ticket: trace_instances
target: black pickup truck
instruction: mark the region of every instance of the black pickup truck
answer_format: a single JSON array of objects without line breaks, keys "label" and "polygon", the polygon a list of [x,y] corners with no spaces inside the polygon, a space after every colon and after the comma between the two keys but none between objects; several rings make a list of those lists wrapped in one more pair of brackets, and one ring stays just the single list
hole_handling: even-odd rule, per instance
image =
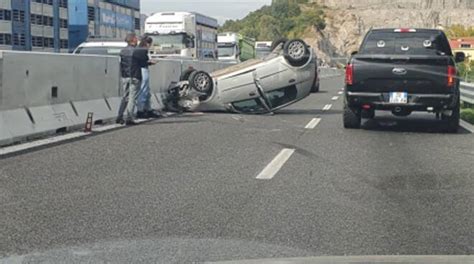
[{"label": "black pickup truck", "polygon": [[464,61],[465,57],[464,53],[453,54],[446,36],[441,30],[427,29],[375,29],[368,32],[358,52],[353,53],[346,68],[346,76],[345,97],[343,119],[345,128],[359,128],[361,124],[361,118],[374,118],[376,110],[385,110],[390,111],[397,116],[408,116],[414,111],[421,111],[435,113],[437,118],[443,120],[447,132],[457,132],[459,125],[460,113],[460,94],[459,87],[460,81],[457,74],[455,63]]}]

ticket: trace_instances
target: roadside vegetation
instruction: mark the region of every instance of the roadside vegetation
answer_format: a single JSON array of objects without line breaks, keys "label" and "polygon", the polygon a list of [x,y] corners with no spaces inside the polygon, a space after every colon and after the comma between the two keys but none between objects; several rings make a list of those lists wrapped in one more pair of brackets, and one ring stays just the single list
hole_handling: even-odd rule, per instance
[{"label": "roadside vegetation", "polygon": [[472,105],[464,104],[462,109],[461,110],[461,119],[462,119],[469,123],[474,124],[474,106]]},{"label": "roadside vegetation", "polygon": [[309,0],[273,0],[270,6],[265,6],[255,11],[250,13],[244,18],[240,20],[227,20],[220,29],[220,32],[237,32],[245,36],[261,41],[271,41],[282,37],[295,38],[301,38],[309,28],[314,27],[319,30],[323,30],[326,27],[323,8],[313,3],[309,3]]}]

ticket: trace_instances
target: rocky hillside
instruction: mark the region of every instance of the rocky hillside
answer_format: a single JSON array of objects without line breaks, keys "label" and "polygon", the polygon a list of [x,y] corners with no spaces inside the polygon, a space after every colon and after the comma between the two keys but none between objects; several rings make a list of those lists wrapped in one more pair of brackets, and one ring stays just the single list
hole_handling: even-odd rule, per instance
[{"label": "rocky hillside", "polygon": [[335,62],[340,58],[343,62],[349,53],[357,49],[364,35],[370,28],[389,27],[411,27],[434,28],[445,28],[457,24],[468,26],[474,26],[474,0],[357,0],[312,0],[321,6],[325,6],[326,24],[326,28],[321,31],[313,29],[305,34],[305,40],[317,50],[319,57],[328,62],[330,61]]}]

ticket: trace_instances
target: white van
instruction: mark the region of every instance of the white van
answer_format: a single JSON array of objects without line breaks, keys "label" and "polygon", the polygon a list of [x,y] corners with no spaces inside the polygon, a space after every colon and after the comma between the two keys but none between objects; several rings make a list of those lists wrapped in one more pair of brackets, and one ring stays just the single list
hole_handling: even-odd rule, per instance
[{"label": "white van", "polygon": [[118,41],[100,41],[94,42],[96,41],[92,42],[85,42],[79,45],[73,52],[73,54],[81,54],[100,55],[119,56],[122,49],[128,46],[126,42]]}]

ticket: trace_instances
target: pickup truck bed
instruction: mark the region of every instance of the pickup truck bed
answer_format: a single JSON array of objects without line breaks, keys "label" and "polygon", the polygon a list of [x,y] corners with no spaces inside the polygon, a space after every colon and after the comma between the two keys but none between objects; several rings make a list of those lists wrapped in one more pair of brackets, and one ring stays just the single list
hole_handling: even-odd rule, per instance
[{"label": "pickup truck bed", "polygon": [[447,122],[448,131],[456,131],[459,123],[459,80],[456,74],[455,61],[447,39],[443,32],[438,30],[411,30],[385,29],[383,30],[373,30],[368,33],[362,45],[359,53],[352,56],[346,68],[345,106],[344,113],[344,127],[349,128],[359,128],[362,116],[373,118],[376,110],[387,110],[398,116],[406,116],[415,111],[424,111],[437,113],[439,117]]}]

